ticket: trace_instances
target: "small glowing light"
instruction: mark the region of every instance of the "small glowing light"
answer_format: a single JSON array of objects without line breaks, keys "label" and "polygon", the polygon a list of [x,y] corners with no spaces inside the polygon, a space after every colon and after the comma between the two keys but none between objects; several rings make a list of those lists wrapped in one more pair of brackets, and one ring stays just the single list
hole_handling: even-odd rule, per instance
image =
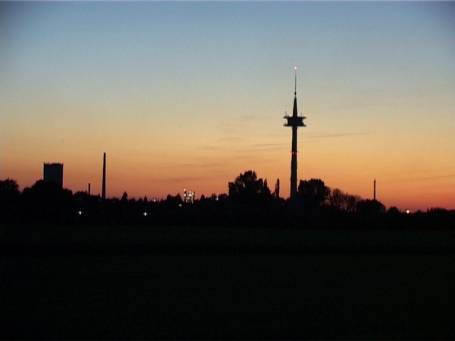
[{"label": "small glowing light", "polygon": [[80,216],[81,216],[83,212],[80,210],[78,212],[79,217]]},{"label": "small glowing light", "polygon": [[145,211],[143,213],[144,218],[145,217],[149,214]]},{"label": "small glowing light", "polygon": [[299,67],[295,65],[294,68],[294,70],[297,70],[298,68]]},{"label": "small glowing light", "polygon": [[411,213],[409,209],[408,208],[405,212],[406,214],[410,214]]},{"label": "small glowing light", "polygon": [[177,206],[182,207],[182,204],[181,203]]}]

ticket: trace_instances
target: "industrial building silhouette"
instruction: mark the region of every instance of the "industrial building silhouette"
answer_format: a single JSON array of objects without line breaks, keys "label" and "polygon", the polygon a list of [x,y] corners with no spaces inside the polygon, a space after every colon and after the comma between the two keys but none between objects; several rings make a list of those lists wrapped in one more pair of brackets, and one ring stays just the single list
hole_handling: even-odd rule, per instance
[{"label": "industrial building silhouette", "polygon": [[60,187],[62,188],[63,186],[63,164],[61,163],[44,163],[43,168],[43,180],[46,182],[51,182],[56,184]]}]

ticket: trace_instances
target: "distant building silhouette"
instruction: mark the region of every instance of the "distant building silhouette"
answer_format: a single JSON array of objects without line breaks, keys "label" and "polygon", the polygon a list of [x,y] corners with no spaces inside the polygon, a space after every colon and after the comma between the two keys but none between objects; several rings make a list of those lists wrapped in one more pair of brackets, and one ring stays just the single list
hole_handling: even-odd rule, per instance
[{"label": "distant building silhouette", "polygon": [[195,192],[190,190],[184,189],[183,196],[183,202],[193,204],[196,196]]},{"label": "distant building silhouette", "polygon": [[305,118],[304,116],[298,115],[297,106],[296,86],[297,82],[297,78],[296,73],[297,67],[294,67],[295,73],[295,86],[294,97],[293,112],[292,116],[286,114],[284,117],[287,120],[284,126],[292,128],[292,136],[291,159],[291,166],[290,189],[290,197],[295,199],[297,192],[297,127],[306,127],[303,121]]},{"label": "distant building silhouette", "polygon": [[46,182],[51,182],[63,187],[63,164],[61,163],[44,163],[43,168],[43,180]]},{"label": "distant building silhouette", "polygon": [[107,199],[106,198],[106,154],[104,151],[103,156],[103,163],[102,180],[102,193],[101,195],[103,200]]}]

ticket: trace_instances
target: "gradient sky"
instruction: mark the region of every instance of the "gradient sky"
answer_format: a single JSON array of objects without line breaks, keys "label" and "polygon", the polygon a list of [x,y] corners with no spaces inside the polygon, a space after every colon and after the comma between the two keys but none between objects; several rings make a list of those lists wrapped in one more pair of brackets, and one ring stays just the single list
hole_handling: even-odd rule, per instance
[{"label": "gradient sky", "polygon": [[299,110],[307,115],[307,127],[299,130],[299,179],[322,178],[328,186],[371,198],[373,178],[378,181],[378,198],[388,206],[395,205],[401,208],[455,207],[455,2],[393,2],[286,2],[220,3],[198,2],[154,3],[142,2],[0,3],[0,178],[16,178],[23,189],[41,177],[43,161],[64,162],[64,185],[74,191],[85,190],[88,182],[92,183],[92,192],[99,193],[102,152],[108,152],[108,196],[119,196],[125,190],[132,196],[160,197],[189,188],[200,194],[227,192],[227,183],[244,170],[253,169],[272,186],[280,178],[282,195],[287,196],[289,191],[291,131],[283,126],[283,114],[292,110],[293,76],[292,65],[299,65],[298,78]]}]

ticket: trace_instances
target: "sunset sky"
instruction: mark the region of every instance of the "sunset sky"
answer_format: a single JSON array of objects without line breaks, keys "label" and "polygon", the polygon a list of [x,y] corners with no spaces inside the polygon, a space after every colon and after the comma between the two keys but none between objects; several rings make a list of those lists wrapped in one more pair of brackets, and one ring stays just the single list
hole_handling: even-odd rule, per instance
[{"label": "sunset sky", "polygon": [[126,190],[130,197],[160,197],[192,188],[198,195],[227,192],[227,183],[245,170],[253,169],[273,187],[277,177],[281,182],[281,194],[287,198],[289,191],[291,130],[283,126],[283,113],[292,111],[293,91],[293,65],[298,65],[298,109],[307,116],[307,127],[299,129],[298,179],[322,178],[328,186],[368,198],[372,196],[373,179],[377,178],[379,199],[387,206],[395,205],[403,209],[424,209],[437,206],[455,208],[455,3],[443,2],[335,2],[251,2],[183,2],[161,3],[145,2],[0,3],[0,178],[14,178],[23,189],[42,177],[43,162],[64,162],[64,186],[74,191],[85,190],[90,181],[93,193],[100,192],[102,152],[108,152],[108,196],[119,196]]}]

